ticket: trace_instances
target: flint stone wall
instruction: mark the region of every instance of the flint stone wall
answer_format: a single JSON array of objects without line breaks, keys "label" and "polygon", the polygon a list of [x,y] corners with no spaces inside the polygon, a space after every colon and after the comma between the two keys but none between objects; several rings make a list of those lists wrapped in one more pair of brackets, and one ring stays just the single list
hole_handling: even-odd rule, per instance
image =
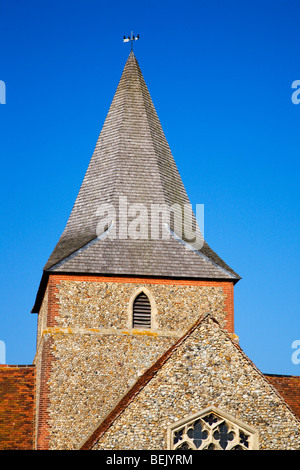
[{"label": "flint stone wall", "polygon": [[195,332],[174,352],[170,358],[113,423],[93,447],[94,450],[144,449],[161,450],[167,449],[167,431],[169,425],[213,405],[258,430],[259,449],[288,450],[300,449],[300,423],[273,387],[219,327],[216,323],[206,319]]},{"label": "flint stone wall", "polygon": [[[146,369],[150,367],[204,312],[209,311],[225,326],[227,314],[225,310],[226,296],[223,287],[216,285],[197,286],[130,283],[63,280],[55,281],[56,277],[49,288],[49,298],[45,297],[39,316],[38,350],[35,363],[39,364],[43,345],[47,344],[50,348],[47,385],[49,392],[47,399],[47,421],[50,449],[74,449],[83,440],[106,415]],[[142,331],[128,329],[128,304],[133,295],[140,287],[145,287],[153,296],[157,312],[156,318],[157,330]],[[43,397],[37,398],[43,408]]]}]

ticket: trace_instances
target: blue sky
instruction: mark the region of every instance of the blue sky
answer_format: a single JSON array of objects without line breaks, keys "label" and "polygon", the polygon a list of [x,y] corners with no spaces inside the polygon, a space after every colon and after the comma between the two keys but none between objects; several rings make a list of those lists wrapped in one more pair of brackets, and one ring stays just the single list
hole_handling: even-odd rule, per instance
[{"label": "blue sky", "polygon": [[173,154],[192,204],[205,204],[205,237],[210,246],[243,277],[235,288],[235,328],[243,350],[262,372],[300,375],[300,364],[292,363],[292,342],[300,339],[299,316],[299,176],[300,106],[292,103],[292,81],[300,79],[299,42],[300,3],[296,0],[222,1],[114,1],[76,0],[72,1],[0,0],[0,79],[6,84],[6,105],[0,105],[1,201],[0,340],[5,343],[7,364],[31,364],[35,356],[37,316],[30,313],[34,303],[43,268],[67,221],[131,47],[122,43],[122,37],[133,31],[141,36],[134,49]]}]

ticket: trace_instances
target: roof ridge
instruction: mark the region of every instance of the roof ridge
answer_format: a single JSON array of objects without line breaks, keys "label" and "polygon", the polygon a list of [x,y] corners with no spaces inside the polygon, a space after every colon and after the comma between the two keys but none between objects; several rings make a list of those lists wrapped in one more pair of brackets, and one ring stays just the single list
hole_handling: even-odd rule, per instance
[{"label": "roof ridge", "polygon": [[[151,138],[151,145],[154,153],[156,157],[156,162],[158,165],[158,157],[156,148],[154,144],[154,141],[152,127],[150,124],[150,121],[148,111],[145,100],[145,94],[149,93],[137,59],[133,52],[134,51],[131,51],[132,53],[137,67],[140,91],[142,97],[142,101],[144,108],[145,111],[149,134]],[[159,121],[160,127],[161,125],[153,103],[150,96],[150,100],[155,111],[157,120]],[[159,172],[160,181],[161,179],[161,173]],[[147,89],[142,89],[144,85]],[[165,196],[164,192],[163,191],[163,196]]]},{"label": "roof ridge", "polygon": [[289,374],[283,374],[267,373],[263,373],[265,376],[270,377],[287,378],[296,379],[300,379],[300,376],[293,375]]},{"label": "roof ridge", "polygon": [[[143,100],[144,107],[147,119],[148,126],[151,137],[151,142],[156,158],[157,163],[159,166],[159,153],[156,146],[156,138],[151,122],[151,118],[149,115],[149,107],[146,106],[145,98],[148,98],[141,88],[145,87],[146,95],[149,95],[149,104],[155,114],[154,117],[158,122],[159,126],[157,129],[159,130],[172,159],[183,189],[184,187],[177,165],[167,140],[160,120],[146,84],[137,59],[132,50],[128,57],[134,59],[137,67],[140,89]],[[209,246],[205,240],[204,241],[202,248],[194,250],[195,252],[204,256],[209,262],[231,274],[238,279],[241,277],[221,259]],[[164,192],[164,196],[167,200],[168,194],[167,190],[165,193],[165,183],[162,178],[162,173],[160,170],[159,175]],[[181,194],[185,200],[180,202],[183,204],[186,203],[190,204],[190,202],[187,194],[184,189],[184,194]],[[193,212],[194,222],[197,224],[196,219]]]},{"label": "roof ridge", "polygon": [[[139,79],[140,87],[145,87],[144,93],[142,89],[143,102],[147,120],[153,149],[156,156],[156,161],[159,166],[159,154],[157,146],[157,135],[155,135],[155,131],[152,126],[153,122],[153,117],[155,121],[156,120],[159,125],[156,129],[160,135],[160,139],[163,138],[163,143],[172,158],[172,162],[178,174],[179,179],[183,190],[184,186],[181,178],[175,161],[172,154],[170,147],[168,143],[161,123],[154,104],[149,93],[148,89],[140,69],[137,59],[136,58],[136,62],[138,67],[138,75]],[[169,194],[165,187],[165,183],[162,178],[162,171],[160,171],[159,175],[162,185],[164,193],[164,197],[167,197]],[[185,203],[189,203],[189,198],[184,190]],[[144,100],[148,97],[150,98],[149,103]],[[152,111],[154,115],[151,117],[148,113]]]}]

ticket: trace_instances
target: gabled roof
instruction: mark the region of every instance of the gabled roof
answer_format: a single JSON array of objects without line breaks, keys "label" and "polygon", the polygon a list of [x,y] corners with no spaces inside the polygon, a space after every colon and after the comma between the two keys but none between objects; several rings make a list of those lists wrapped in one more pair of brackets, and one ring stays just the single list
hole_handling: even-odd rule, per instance
[{"label": "gabled roof", "polygon": [[[166,276],[226,279],[237,281],[240,277],[204,242],[201,249],[187,250],[182,241],[171,235],[168,240],[159,239],[153,240],[149,228],[147,240],[136,240],[128,236],[120,240],[120,236],[113,240],[108,237],[101,237],[97,231],[99,216],[98,209],[108,203],[118,211],[121,197],[130,208],[134,204],[141,204],[147,209],[149,217],[153,205],[182,206],[190,203],[145,82],[135,55],[131,52],[128,58],[85,176],[66,226],[44,269],[45,272],[60,272]],[[118,224],[119,211],[114,222]]]},{"label": "gabled roof", "polygon": [[255,374],[261,378],[270,388],[275,394],[282,404],[294,415],[296,419],[300,419],[299,415],[286,399],[285,395],[280,393],[282,391],[277,388],[255,365],[244,352],[241,348],[231,337],[226,330],[222,328],[217,320],[208,312],[199,318],[190,329],[169,348],[151,367],[144,372],[135,383],[108,414],[82,443],[79,447],[80,450],[90,450],[127,408],[138,396],[143,389],[148,386],[152,380],[165,365],[173,357],[177,350],[184,348],[186,343],[189,339],[199,328],[204,323],[213,322],[222,336],[228,340],[228,344],[233,345],[237,352],[250,366]]}]

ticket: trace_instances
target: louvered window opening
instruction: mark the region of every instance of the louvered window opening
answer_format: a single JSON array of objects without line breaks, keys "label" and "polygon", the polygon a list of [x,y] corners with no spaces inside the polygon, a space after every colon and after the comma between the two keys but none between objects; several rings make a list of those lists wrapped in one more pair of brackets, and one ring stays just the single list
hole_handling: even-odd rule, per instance
[{"label": "louvered window opening", "polygon": [[151,328],[151,307],[150,302],[146,294],[142,293],[137,296],[137,297],[134,302],[133,307],[133,328]]}]

